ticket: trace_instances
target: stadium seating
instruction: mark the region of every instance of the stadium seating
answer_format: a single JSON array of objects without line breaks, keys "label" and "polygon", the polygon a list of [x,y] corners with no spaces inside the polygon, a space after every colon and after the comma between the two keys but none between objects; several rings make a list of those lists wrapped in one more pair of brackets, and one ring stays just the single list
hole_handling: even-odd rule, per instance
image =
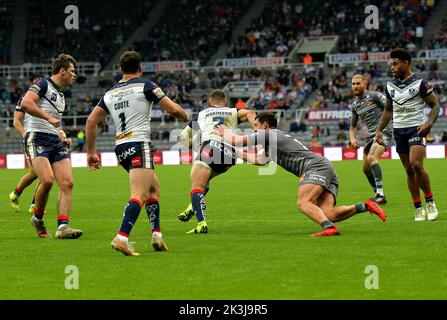
[{"label": "stadium seating", "polygon": [[113,7],[98,1],[81,0],[76,2],[80,12],[80,30],[65,30],[64,25],[64,8],[68,5],[72,5],[73,1],[66,0],[57,2],[46,0],[37,2],[28,2],[28,11],[34,13],[29,15],[27,39],[25,45],[25,61],[35,63],[47,63],[60,52],[70,53],[80,61],[88,61],[99,62],[104,66],[113,55],[116,50],[120,48],[124,41],[146,18],[153,4],[152,0],[140,1],[136,0],[122,1],[113,1]]},{"label": "stadium seating", "polygon": [[10,1],[1,0],[0,3],[0,65],[9,63],[11,58],[10,54],[11,42],[12,18],[12,2]]}]

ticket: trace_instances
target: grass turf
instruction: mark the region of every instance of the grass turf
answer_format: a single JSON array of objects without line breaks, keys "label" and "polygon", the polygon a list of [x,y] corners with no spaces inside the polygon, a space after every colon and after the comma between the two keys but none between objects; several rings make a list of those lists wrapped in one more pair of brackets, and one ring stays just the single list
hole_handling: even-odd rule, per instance
[{"label": "grass turf", "polygon": [[[29,222],[30,216],[27,212],[34,186],[26,190],[21,197],[21,213],[14,213],[8,204],[8,195],[26,170],[0,170],[0,226],[0,250],[1,272],[0,299],[272,299],[447,299],[446,211],[447,160],[426,160],[426,167],[429,172],[440,216],[437,222],[413,222],[414,212],[407,189],[404,171],[399,161],[381,161],[384,174],[384,187],[389,203],[384,207],[390,219],[385,223],[366,212],[338,224],[342,237],[310,238],[309,234],[321,229],[296,210],[297,178],[281,169],[273,176],[258,175],[258,166],[238,165],[225,174],[214,179],[207,197],[207,215],[210,234],[186,235],[186,231],[194,227],[195,220],[185,224],[178,221],[176,215],[185,208],[189,200],[189,166],[157,166],[157,173],[161,182],[161,224],[170,252],[154,252],[151,246],[148,219],[143,209],[131,236],[141,257],[126,257],[110,248],[110,243],[120,224],[123,208],[129,197],[127,173],[119,168],[106,168],[93,172],[83,169],[74,169],[75,183],[71,225],[84,230],[84,236],[77,240],[38,239]],[[361,171],[361,161],[334,162],[341,183],[338,204],[352,204],[372,196],[368,182]],[[65,289],[65,267],[73,264],[79,268],[79,290]],[[365,267],[375,264],[379,271],[379,290],[365,289]],[[45,222],[53,235],[56,228],[55,206],[57,191],[56,186],[51,193]]]}]

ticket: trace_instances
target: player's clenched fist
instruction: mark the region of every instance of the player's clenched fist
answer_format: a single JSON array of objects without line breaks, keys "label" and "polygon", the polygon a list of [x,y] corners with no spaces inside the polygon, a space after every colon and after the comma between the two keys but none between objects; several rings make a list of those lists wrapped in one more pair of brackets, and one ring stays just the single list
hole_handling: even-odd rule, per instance
[{"label": "player's clenched fist", "polygon": [[95,170],[100,168],[100,160],[97,154],[95,153],[93,154],[88,154],[87,157],[87,161],[89,170]]}]

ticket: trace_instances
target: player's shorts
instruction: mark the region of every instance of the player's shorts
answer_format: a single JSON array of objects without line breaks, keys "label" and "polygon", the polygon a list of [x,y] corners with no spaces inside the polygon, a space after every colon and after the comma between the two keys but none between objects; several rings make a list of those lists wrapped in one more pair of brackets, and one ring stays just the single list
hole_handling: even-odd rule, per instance
[{"label": "player's shorts", "polygon": [[224,143],[220,141],[212,140],[207,140],[201,145],[200,151],[195,160],[195,163],[198,163],[208,168],[217,173],[224,173],[229,169],[236,164],[236,151],[234,147]]},{"label": "player's shorts", "polygon": [[38,157],[44,157],[48,159],[51,164],[65,159],[70,157],[69,156],[67,149],[63,144],[58,135],[46,133],[38,132],[27,132],[25,138],[25,153],[31,164],[32,160]]},{"label": "player's shorts", "polygon": [[[369,154],[371,148],[375,141],[375,136],[370,136],[366,141],[363,152],[365,153],[363,154]],[[391,142],[392,138],[392,137],[391,133],[387,134],[388,133],[383,132],[383,142],[381,145],[386,148]]]},{"label": "player's shorts", "polygon": [[115,153],[119,163],[128,173],[131,169],[140,168],[144,168],[151,169],[155,170],[155,166],[153,161],[152,148],[150,142],[129,142],[115,146]]},{"label": "player's shorts", "polygon": [[333,194],[335,202],[338,194],[339,183],[338,178],[335,171],[332,166],[329,162],[326,163],[317,164],[313,166],[306,170],[301,178],[300,185],[311,184],[321,185],[327,190]]},{"label": "player's shorts", "polygon": [[425,137],[422,137],[417,134],[418,127],[411,127],[407,128],[394,128],[394,137],[396,144],[396,153],[404,153],[408,154],[411,146],[415,145],[419,145],[426,146],[426,141]]}]

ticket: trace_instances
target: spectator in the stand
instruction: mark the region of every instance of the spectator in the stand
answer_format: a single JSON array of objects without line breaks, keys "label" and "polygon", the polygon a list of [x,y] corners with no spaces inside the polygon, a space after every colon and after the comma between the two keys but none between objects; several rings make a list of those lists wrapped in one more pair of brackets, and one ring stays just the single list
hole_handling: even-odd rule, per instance
[{"label": "spectator in the stand", "polygon": [[444,143],[447,143],[447,131],[443,131],[442,137],[441,141]]},{"label": "spectator in the stand", "polygon": [[306,124],[303,119],[301,119],[297,128],[297,132],[303,132],[303,133],[307,131],[307,127]]},{"label": "spectator in the stand", "polygon": [[339,121],[338,125],[340,130],[346,131],[349,130],[350,127],[349,122],[344,119],[343,119]]},{"label": "spectator in the stand", "polygon": [[337,135],[337,145],[340,146],[345,146],[347,142],[347,137],[344,130],[340,130]]},{"label": "spectator in the stand", "polygon": [[322,130],[318,125],[312,130],[312,135],[318,138],[320,137]]},{"label": "spectator in the stand", "polygon": [[246,102],[239,98],[235,105],[235,108],[239,110],[240,109],[245,109],[246,107]]},{"label": "spectator in the stand", "polygon": [[86,140],[85,132],[83,128],[81,126],[78,130],[76,137],[77,141],[77,145],[76,150],[80,151],[78,152],[83,152],[83,150]]},{"label": "spectator in the stand", "polygon": [[303,62],[305,65],[312,64],[313,60],[313,58],[308,52],[303,58]]},{"label": "spectator in the stand", "polygon": [[322,147],[322,145],[317,136],[313,135],[311,139],[311,142],[309,144],[309,148],[315,148]]}]

